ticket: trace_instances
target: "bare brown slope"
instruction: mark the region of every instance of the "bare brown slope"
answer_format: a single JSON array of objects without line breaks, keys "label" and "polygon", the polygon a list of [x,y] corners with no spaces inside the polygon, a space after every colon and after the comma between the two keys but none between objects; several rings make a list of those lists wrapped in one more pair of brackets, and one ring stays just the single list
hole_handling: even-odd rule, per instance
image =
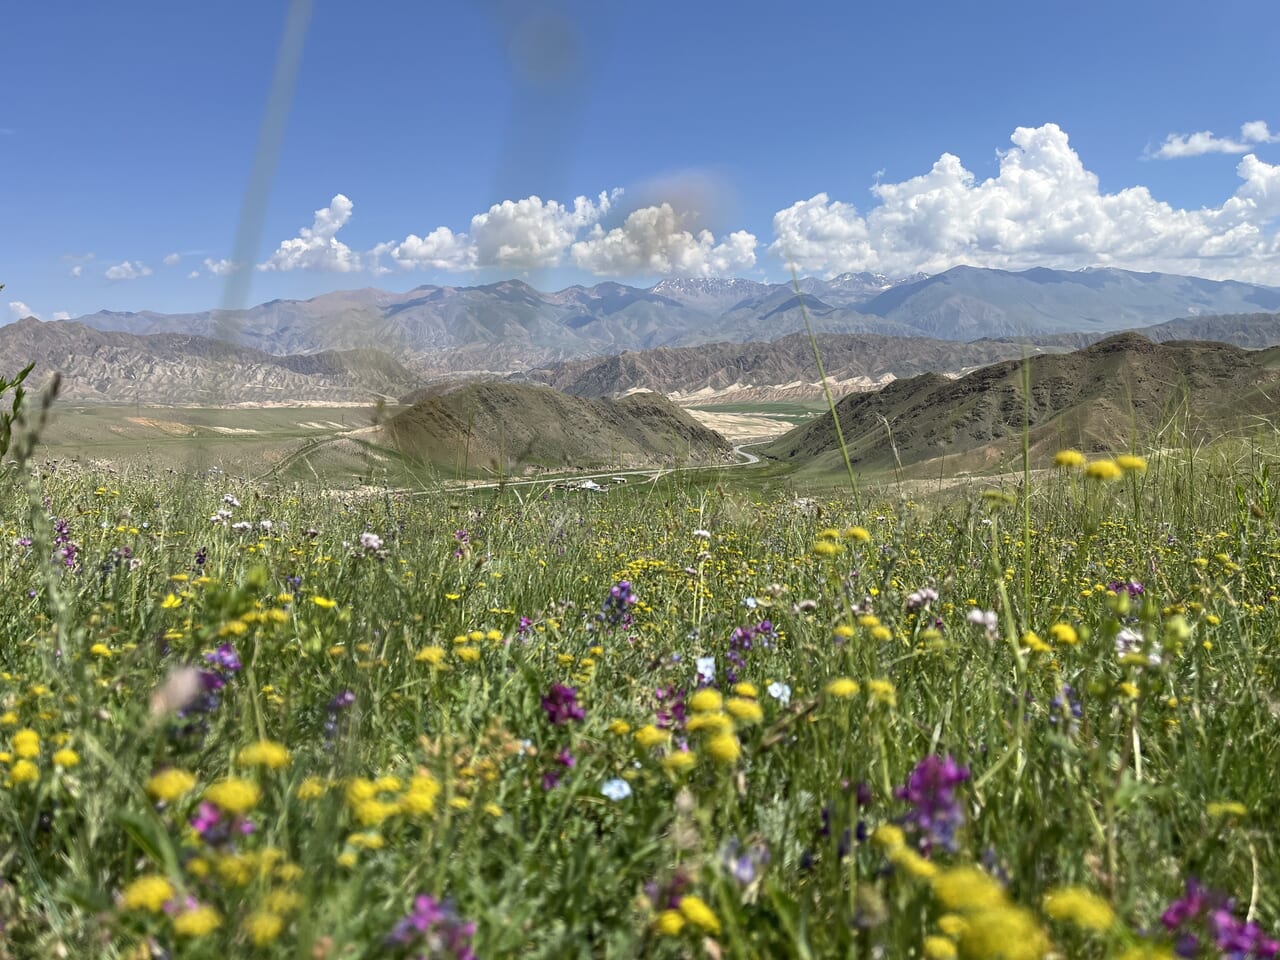
[{"label": "bare brown slope", "polygon": [[364,402],[400,396],[417,385],[419,379],[392,357],[378,350],[360,349],[279,356],[199,336],[171,333],[144,335],[101,331],[69,321],[43,323],[30,318],[0,328],[0,357],[36,364],[32,382],[40,382],[56,371],[62,375],[61,395],[69,400],[176,406],[306,402]]},{"label": "bare brown slope", "polygon": [[[550,365],[521,376],[571,394],[592,397],[620,395],[632,390],[649,390],[670,394],[692,394],[708,389],[721,391],[734,386],[783,388],[789,385],[810,385],[809,395],[821,395],[812,345],[805,334],[795,334],[767,343],[712,343],[694,347],[662,348]],[[1023,356],[1028,348],[1018,344],[989,341],[974,344],[870,334],[821,334],[816,337],[828,378],[867,389],[893,379],[934,371],[957,376],[975,368],[998,361]],[[727,392],[718,399],[733,400],[735,395]]]},{"label": "bare brown slope", "polygon": [[638,394],[620,400],[575,398],[544,386],[485,381],[432,392],[390,420],[382,429],[379,441],[413,458],[453,473],[495,473],[512,474],[584,468],[618,468],[725,462],[732,459],[732,451],[724,437],[704,427],[662,395]]},{"label": "bare brown slope", "polygon": [[[890,465],[896,456],[905,465],[986,448],[1003,454],[1019,442],[1027,420],[1034,452],[1043,459],[1065,445],[1095,451],[1127,447],[1131,441],[1150,441],[1171,429],[1195,439],[1210,439],[1276,412],[1267,395],[1280,378],[1267,353],[1254,353],[1223,344],[1179,341],[1159,345],[1135,334],[1120,334],[1072,354],[1033,357],[1029,360],[1030,402],[1025,402],[1023,362],[1013,361],[992,365],[954,381],[932,374],[893,383],[877,392],[849,395],[836,406],[852,462],[869,467]],[[835,466],[840,454],[830,413],[786,434],[763,451],[768,456],[824,469]]]}]

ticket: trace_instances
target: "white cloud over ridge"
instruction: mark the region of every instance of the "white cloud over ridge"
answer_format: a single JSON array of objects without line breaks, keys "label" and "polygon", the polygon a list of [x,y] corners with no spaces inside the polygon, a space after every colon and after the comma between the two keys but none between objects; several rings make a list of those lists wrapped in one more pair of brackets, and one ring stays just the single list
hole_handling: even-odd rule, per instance
[{"label": "white cloud over ridge", "polygon": [[140,261],[133,261],[127,260],[107,268],[104,275],[107,279],[115,281],[122,281],[138,279],[144,277],[149,276],[153,273],[152,269]]},{"label": "white cloud over ridge", "polygon": [[1238,141],[1229,137],[1219,138],[1209,131],[1201,131],[1187,135],[1179,134],[1169,134],[1159,149],[1152,154],[1155,158],[1166,159],[1205,155],[1210,153],[1241,154],[1249,152],[1255,145],[1280,142],[1280,133],[1272,134],[1266,122],[1260,120],[1243,123]]},{"label": "white cloud over ridge", "polygon": [[632,210],[622,226],[606,231],[597,223],[585,239],[573,244],[571,249],[574,265],[595,275],[614,276],[648,275],[723,276],[752,267],[755,263],[756,236],[746,231],[735,231],[718,244],[710,230],[700,230],[696,236],[684,226],[682,217],[668,203]]},{"label": "white cloud over ridge", "polygon": [[8,302],[8,307],[11,319],[14,321],[24,319],[29,316],[33,316],[40,320],[40,316],[24,302],[16,300]]},{"label": "white cloud over ridge", "polygon": [[352,272],[361,269],[360,257],[344,243],[336,239],[336,234],[350,220],[353,210],[353,202],[341,193],[333,197],[328,206],[315,211],[312,226],[301,228],[297,237],[282,241],[272,255],[256,268],[261,271],[289,271],[297,269],[339,272]]},{"label": "white cloud over ridge", "polygon": [[[926,172],[895,183],[878,179],[871,187],[872,203],[864,210],[830,192],[820,192],[775,212],[769,253],[803,273],[831,275],[871,270],[893,276],[939,272],[961,264],[1016,270],[1039,266],[1063,269],[1108,266],[1280,284],[1280,167],[1248,151],[1236,162],[1237,187],[1218,207],[1176,208],[1137,185],[1106,194],[1056,123],[1015,129],[994,176],[979,180],[955,154],[943,153]],[[259,271],[317,270],[344,273],[364,270],[379,276],[397,270],[465,274],[486,268],[514,273],[569,266],[600,277],[728,276],[756,267],[758,238],[744,229],[717,236],[700,227],[680,203],[658,199],[629,213],[621,223],[605,227],[622,191],[614,190],[564,203],[535,196],[502,201],[471,217],[465,231],[442,226],[357,252],[337,237],[352,218],[353,203],[342,193],[315,213],[312,225],[280,244]],[[1239,139],[1219,139],[1210,134],[1170,135],[1171,150],[1209,148],[1223,153],[1247,143],[1280,142],[1263,120],[1243,124]],[[236,268],[231,260],[204,259],[204,271],[221,277]],[[127,261],[111,270],[150,271]]]},{"label": "white cloud over ridge", "polygon": [[1097,175],[1086,169],[1062,128],[1050,123],[1036,128],[1018,127],[1012,137],[1013,147],[1000,155],[999,174],[981,182],[952,154],[944,153],[927,173],[896,183],[878,183],[871,188],[879,203],[863,216],[850,204],[821,193],[775,213],[772,253],[802,272],[833,274],[866,270],[898,275],[939,272],[960,264],[1009,269],[1043,266],[1067,269],[1096,265],[1280,283],[1280,241],[1271,225],[1280,214],[1280,165],[1267,164],[1250,153],[1236,167],[1242,183],[1221,207],[1188,211],[1155,199],[1144,186],[1131,187],[1109,194],[1101,192]]}]

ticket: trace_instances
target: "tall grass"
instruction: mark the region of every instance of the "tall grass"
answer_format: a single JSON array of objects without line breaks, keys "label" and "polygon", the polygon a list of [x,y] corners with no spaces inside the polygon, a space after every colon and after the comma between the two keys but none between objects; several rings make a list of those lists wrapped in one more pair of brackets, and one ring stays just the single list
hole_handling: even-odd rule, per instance
[{"label": "tall grass", "polygon": [[[1192,878],[1238,899],[1234,911],[1274,930],[1279,914],[1273,772],[1280,743],[1276,504],[1269,459],[1216,464],[1165,455],[1109,484],[1064,470],[1026,489],[1027,514],[1002,495],[933,502],[828,499],[814,518],[780,497],[762,503],[734,490],[732,471],[713,492],[667,486],[588,499],[570,492],[339,496],[308,487],[88,472],[46,463],[32,477],[35,511],[12,499],[3,506],[0,689],[3,956],[135,957],[140,948],[183,956],[414,956],[421,948],[383,945],[418,894],[454,901],[459,919],[437,921],[484,956],[918,956],[922,955],[1113,957],[1142,943],[1171,945],[1159,916]],[[951,757],[969,776],[933,797],[956,818],[953,844],[897,793],[925,757]],[[255,783],[261,794],[242,814],[208,803],[228,775]],[[710,685],[734,703],[696,714],[699,657],[715,657]],[[219,675],[217,699],[183,700],[184,665]],[[1043,899],[1064,887],[1089,890],[1107,909],[1072,913]],[[976,891],[968,864],[993,884],[986,902],[956,901],[949,879]],[[556,683],[572,688],[582,719],[543,706]],[[171,769],[191,774],[192,788],[170,796],[151,778]],[[605,601],[617,582],[629,582],[638,602]],[[205,659],[230,644],[239,670]],[[219,925],[196,935],[195,907]]]}]

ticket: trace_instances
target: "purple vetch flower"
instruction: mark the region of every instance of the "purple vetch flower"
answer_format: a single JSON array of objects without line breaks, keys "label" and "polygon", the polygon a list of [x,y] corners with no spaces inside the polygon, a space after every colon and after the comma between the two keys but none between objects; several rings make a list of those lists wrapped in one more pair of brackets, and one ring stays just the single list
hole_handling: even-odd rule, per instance
[{"label": "purple vetch flower", "polygon": [[601,611],[596,615],[596,620],[609,626],[627,629],[633,625],[633,618],[630,610],[638,601],[638,597],[633,590],[630,581],[619,581],[611,587],[602,605]]},{"label": "purple vetch flower", "polygon": [[756,840],[744,847],[736,837],[731,837],[721,852],[721,865],[740,887],[747,887],[758,878],[770,859],[769,849],[763,840]]},{"label": "purple vetch flower", "polygon": [[216,668],[228,673],[234,673],[242,669],[242,663],[237,652],[231,643],[223,643],[216,650],[205,654],[205,660]]},{"label": "purple vetch flower", "polygon": [[964,813],[962,805],[955,795],[955,787],[969,779],[970,771],[956,762],[951,756],[941,757],[930,755],[923,758],[912,771],[905,786],[895,791],[895,796],[911,805],[913,809],[904,816],[903,823],[909,829],[919,833],[921,848],[926,854],[936,845],[953,852],[957,849],[956,832],[964,824]]},{"label": "purple vetch flower", "polygon": [[1116,581],[1112,580],[1108,585],[1109,590],[1118,594],[1122,591],[1128,592],[1129,597],[1133,598],[1144,595],[1144,584],[1133,580],[1125,581]]},{"label": "purple vetch flower", "polygon": [[560,684],[553,684],[548,693],[542,698],[541,705],[546,712],[551,723],[555,725],[561,725],[573,720],[582,721],[585,716],[583,708],[576,703],[576,689]]},{"label": "purple vetch flower", "polygon": [[558,786],[565,770],[570,769],[576,766],[576,759],[568,748],[563,748],[555,758],[554,763],[561,769],[553,768],[543,773],[542,780],[542,788],[548,792]]},{"label": "purple vetch flower", "polygon": [[384,939],[384,945],[391,947],[408,947],[425,950],[417,956],[424,958],[449,958],[453,960],[477,960],[471,943],[477,927],[474,922],[462,920],[452,900],[439,901],[426,894],[417,896],[408,915],[401,919]]},{"label": "purple vetch flower", "polygon": [[1280,942],[1266,934],[1256,922],[1243,920],[1234,915],[1235,902],[1222,893],[1207,889],[1192,876],[1186,880],[1183,896],[1172,902],[1162,915],[1161,922],[1166,929],[1176,935],[1175,951],[1178,956],[1192,958],[1200,955],[1201,935],[1211,939],[1223,958],[1227,960],[1271,960],[1280,954]]},{"label": "purple vetch flower", "polygon": [[687,710],[684,690],[672,687],[656,688],[654,694],[657,705],[655,712],[657,727],[664,729],[683,730],[687,719]]}]

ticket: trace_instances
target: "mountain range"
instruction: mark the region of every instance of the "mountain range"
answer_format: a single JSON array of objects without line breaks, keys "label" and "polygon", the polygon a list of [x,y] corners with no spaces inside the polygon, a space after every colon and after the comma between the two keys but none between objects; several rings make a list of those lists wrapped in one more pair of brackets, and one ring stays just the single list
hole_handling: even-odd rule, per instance
[{"label": "mountain range", "polygon": [[54,370],[62,375],[60,394],[64,400],[180,406],[279,403],[372,403],[380,399],[393,400],[421,385],[420,379],[387,353],[367,348],[280,356],[203,337],[176,333],[142,335],[102,331],[74,322],[43,322],[29,318],[0,327],[0,357],[36,364],[30,385],[39,386]]},{"label": "mountain range", "polygon": [[1031,337],[1080,332],[1099,335],[1184,317],[1280,310],[1280,289],[1242,283],[1108,269],[1007,271],[957,267],[935,276],[895,280],[871,274],[847,274],[828,280],[805,278],[795,285],[712,279],[665,280],[648,289],[608,282],[544,293],[517,279],[473,287],[424,286],[402,293],[369,288],[336,292],[303,301],[274,300],[245,310],[180,314],[97,312],[77,321],[99,330],[138,334],[175,333],[227,339],[265,353],[281,355],[361,348],[376,343],[420,376],[438,376],[467,371],[510,373],[566,359],[708,343],[772,340],[803,329],[806,311],[814,331],[966,341],[984,338]]}]

